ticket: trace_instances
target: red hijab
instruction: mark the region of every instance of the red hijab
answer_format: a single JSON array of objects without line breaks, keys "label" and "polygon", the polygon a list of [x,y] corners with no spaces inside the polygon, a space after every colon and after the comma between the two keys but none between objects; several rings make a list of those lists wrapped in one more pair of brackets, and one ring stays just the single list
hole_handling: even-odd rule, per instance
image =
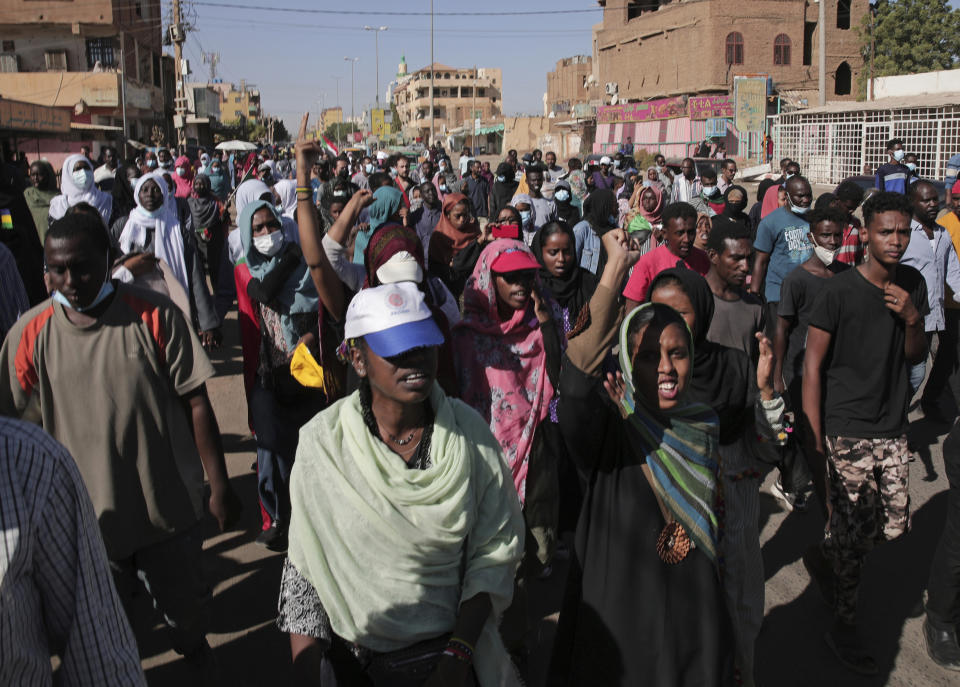
[{"label": "red hijab", "polygon": [[479,225],[474,217],[469,222],[459,229],[455,228],[449,220],[448,215],[457,204],[466,203],[469,209],[470,204],[465,195],[457,193],[446,194],[443,200],[441,217],[429,241],[430,251],[430,260],[445,265],[449,265],[453,258],[462,250],[472,243],[481,233]]},{"label": "red hijab", "polygon": [[186,171],[183,177],[174,171],[173,177],[176,186],[175,197],[180,198],[189,198],[193,192],[193,184],[194,170],[188,157],[184,155],[177,158],[175,162],[175,168],[182,168]]}]

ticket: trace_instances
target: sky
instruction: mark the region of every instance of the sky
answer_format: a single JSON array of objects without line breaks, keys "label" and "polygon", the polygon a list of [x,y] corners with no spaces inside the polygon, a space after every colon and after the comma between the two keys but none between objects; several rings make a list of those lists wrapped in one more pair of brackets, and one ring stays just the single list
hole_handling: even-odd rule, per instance
[{"label": "sky", "polygon": [[[310,110],[312,123],[320,107],[337,106],[338,78],[340,104],[348,116],[351,108],[351,63],[344,57],[360,57],[355,64],[355,103],[357,112],[375,102],[375,32],[363,30],[364,25],[389,27],[379,34],[380,95],[382,103],[387,83],[394,78],[402,55],[411,72],[430,64],[430,0],[369,0],[333,3],[328,0],[280,0],[256,4],[250,0],[183,0],[185,16],[194,27],[184,47],[194,81],[208,76],[208,66],[202,63],[201,52],[220,52],[218,78],[238,84],[241,78],[260,89],[263,112],[281,118],[293,135],[305,110]],[[434,0],[434,60],[452,67],[490,67],[503,69],[503,104],[505,114],[542,114],[547,72],[563,57],[591,53],[591,28],[603,17],[596,0],[555,0],[548,2],[489,0],[471,3],[464,0]],[[546,14],[505,16],[505,12],[542,12]],[[309,9],[311,13],[289,12],[285,9]],[[169,0],[164,0],[165,15],[169,13]]]}]

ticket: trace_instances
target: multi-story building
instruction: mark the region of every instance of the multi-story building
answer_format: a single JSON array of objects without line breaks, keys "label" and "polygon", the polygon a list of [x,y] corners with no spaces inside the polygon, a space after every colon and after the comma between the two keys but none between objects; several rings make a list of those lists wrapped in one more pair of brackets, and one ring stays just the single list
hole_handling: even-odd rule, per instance
[{"label": "multi-story building", "polygon": [[321,130],[325,131],[334,124],[340,123],[344,121],[342,108],[339,106],[336,107],[328,108],[323,109],[321,113]]},{"label": "multi-story building", "polygon": [[467,126],[472,130],[477,119],[486,125],[502,119],[502,70],[495,68],[473,68],[461,69],[435,63],[403,77],[393,91],[392,95],[400,120],[400,126],[405,134],[428,140],[431,128],[430,105],[431,70],[433,71],[434,89],[434,131],[438,137]]},{"label": "multi-story building", "polygon": [[77,134],[66,140],[44,142],[52,148],[39,152],[56,164],[65,154],[79,150],[80,144],[122,139],[123,105],[125,99],[129,138],[148,141],[154,125],[164,126],[161,59],[162,49],[161,0],[84,0],[80,2],[65,2],[53,0],[0,0],[0,97],[62,109],[70,113],[71,130]]},{"label": "multi-story building", "polygon": [[212,126],[220,119],[220,94],[216,87],[217,83],[189,82],[185,84],[185,94],[187,98],[187,115],[185,119],[185,126],[188,143],[210,146],[213,142]]},{"label": "multi-story building", "polygon": [[828,99],[856,99],[856,81],[863,66],[857,29],[868,8],[868,0],[824,0],[825,26],[818,26],[819,4],[805,0],[635,0],[611,2],[597,0],[604,8],[602,22],[593,27],[593,60],[595,76],[609,104],[612,94],[621,102],[679,95],[706,93],[731,93],[736,75],[768,75],[776,91],[810,92],[815,98],[818,88],[819,31],[825,31],[826,91]]},{"label": "multi-story building", "polygon": [[251,85],[246,84],[245,80],[241,80],[239,86],[229,83],[213,84],[220,94],[220,113],[221,121],[228,124],[243,120],[249,123],[261,122],[263,116],[261,108],[261,102],[260,91]]},{"label": "multi-story building", "polygon": [[591,56],[577,55],[559,60],[554,71],[547,73],[547,90],[545,96],[545,116],[573,115],[575,106],[597,104],[600,93],[593,71],[593,62]]}]

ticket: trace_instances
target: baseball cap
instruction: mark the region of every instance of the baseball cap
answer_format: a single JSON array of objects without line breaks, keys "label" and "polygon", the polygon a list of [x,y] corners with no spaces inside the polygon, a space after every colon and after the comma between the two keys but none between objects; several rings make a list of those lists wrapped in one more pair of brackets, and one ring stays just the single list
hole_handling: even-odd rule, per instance
[{"label": "baseball cap", "polygon": [[419,288],[410,281],[363,289],[354,296],[348,308],[345,325],[345,337],[349,339],[363,337],[370,349],[380,357],[393,357],[416,348],[442,345],[444,339]]},{"label": "baseball cap", "polygon": [[537,270],[541,267],[532,254],[527,250],[518,247],[516,248],[511,248],[502,253],[492,262],[490,267],[491,271],[502,274],[516,271],[529,270]]},{"label": "baseball cap", "polygon": [[600,159],[599,164],[604,165],[608,165],[612,164],[612,159],[608,156],[602,156]]}]

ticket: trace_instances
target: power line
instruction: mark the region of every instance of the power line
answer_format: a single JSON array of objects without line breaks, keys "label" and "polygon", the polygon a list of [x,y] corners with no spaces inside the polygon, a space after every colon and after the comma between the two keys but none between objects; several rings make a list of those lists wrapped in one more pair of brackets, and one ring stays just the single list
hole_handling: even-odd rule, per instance
[{"label": "power line", "polygon": [[[271,6],[254,6],[223,2],[210,2],[193,0],[192,4],[199,7],[217,7],[221,8],[273,12],[353,16],[431,16],[430,12],[424,11],[356,10],[295,8]],[[580,14],[602,12],[605,8],[600,6],[592,8],[561,10],[522,10],[475,12],[467,11],[445,12],[433,12],[434,16],[449,16],[453,17],[472,16],[486,16],[490,17],[507,16],[526,16]]]}]

